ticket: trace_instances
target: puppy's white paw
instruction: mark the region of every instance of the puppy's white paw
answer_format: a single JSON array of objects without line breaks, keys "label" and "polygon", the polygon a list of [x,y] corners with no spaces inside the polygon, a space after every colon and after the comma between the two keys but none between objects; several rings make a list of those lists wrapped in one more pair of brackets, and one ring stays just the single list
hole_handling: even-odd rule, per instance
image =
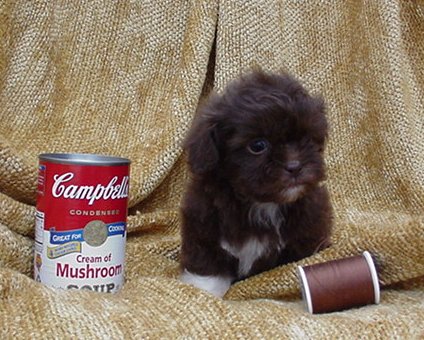
[{"label": "puppy's white paw", "polygon": [[231,284],[232,280],[230,277],[216,276],[203,276],[192,273],[185,269],[180,278],[182,282],[189,284],[206,291],[217,297],[223,297],[228,290]]}]

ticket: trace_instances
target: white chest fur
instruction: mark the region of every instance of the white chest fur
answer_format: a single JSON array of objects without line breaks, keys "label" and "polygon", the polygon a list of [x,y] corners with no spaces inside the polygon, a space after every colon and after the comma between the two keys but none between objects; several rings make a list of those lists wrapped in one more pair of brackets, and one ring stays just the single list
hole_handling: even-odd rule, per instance
[{"label": "white chest fur", "polygon": [[248,240],[240,247],[235,247],[231,245],[226,241],[221,241],[221,247],[239,260],[238,274],[241,276],[248,274],[253,264],[256,260],[262,256],[267,252],[269,242],[266,238],[262,243],[257,237],[253,237]]},{"label": "white chest fur", "polygon": [[278,205],[273,203],[254,203],[249,211],[249,221],[251,223],[259,228],[269,228],[274,229],[279,239],[277,249],[270,249],[270,241],[269,237],[263,237],[259,238],[255,236],[250,237],[241,245],[236,246],[231,244],[226,240],[222,240],[220,244],[223,249],[239,260],[238,273],[240,277],[247,275],[255,261],[266,254],[270,251],[277,251],[284,247],[284,242],[282,239],[279,231],[280,225],[284,219],[282,214]]}]

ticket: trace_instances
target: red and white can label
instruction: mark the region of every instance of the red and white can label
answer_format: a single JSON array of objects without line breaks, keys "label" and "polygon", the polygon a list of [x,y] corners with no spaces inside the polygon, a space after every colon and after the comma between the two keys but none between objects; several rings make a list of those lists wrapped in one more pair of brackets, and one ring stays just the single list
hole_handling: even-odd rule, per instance
[{"label": "red and white can label", "polygon": [[125,159],[93,155],[48,154],[40,156],[37,196],[35,243],[34,274],[36,280],[52,287],[67,289],[84,289],[102,292],[116,292],[123,286],[124,277],[127,206],[129,187],[129,161]]}]

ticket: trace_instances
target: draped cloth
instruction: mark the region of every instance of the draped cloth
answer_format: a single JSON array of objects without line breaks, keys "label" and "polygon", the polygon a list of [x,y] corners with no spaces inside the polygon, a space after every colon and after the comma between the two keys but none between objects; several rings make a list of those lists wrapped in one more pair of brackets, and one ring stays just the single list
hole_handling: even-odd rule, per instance
[{"label": "draped cloth", "polygon": [[[229,337],[290,338],[349,338],[365,335],[370,337],[422,338],[424,332],[424,2],[395,0],[355,1],[236,0],[156,1],[6,1],[0,2],[0,312],[0,338],[216,338]],[[180,218],[179,205],[188,176],[181,145],[199,103],[211,90],[222,91],[227,83],[249,69],[257,66],[270,71],[288,71],[299,79],[310,92],[325,97],[331,130],[325,157],[328,168],[327,182],[335,212],[335,224],[331,247],[296,263],[285,265],[234,284],[222,300],[179,281]],[[124,289],[118,294],[56,290],[35,282],[32,277],[36,190],[38,154],[45,152],[96,153],[131,158],[130,203]],[[302,301],[295,267],[359,254],[366,249],[376,256],[382,290],[381,303],[324,315],[308,315]]]}]

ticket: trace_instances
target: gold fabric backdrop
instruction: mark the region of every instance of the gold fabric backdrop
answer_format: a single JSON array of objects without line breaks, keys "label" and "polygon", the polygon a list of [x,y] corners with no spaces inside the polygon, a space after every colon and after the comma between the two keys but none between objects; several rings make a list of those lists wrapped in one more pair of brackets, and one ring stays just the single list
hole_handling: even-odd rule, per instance
[{"label": "gold fabric backdrop", "polygon": [[[424,336],[424,1],[349,1],[265,1],[219,0],[114,2],[28,1],[5,1],[0,3],[0,308],[1,338],[167,338],[184,337],[349,338],[358,336],[416,338]],[[298,263],[286,265],[235,284],[222,301],[178,281],[179,223],[178,208],[187,174],[180,145],[190,124],[198,103],[212,88],[222,91],[228,82],[254,65],[269,70],[287,70],[299,78],[312,93],[321,93],[326,100],[331,128],[330,141],[327,149],[328,181],[335,211],[335,229],[332,247]],[[32,267],[37,156],[43,152],[86,152],[123,156],[131,159],[131,191],[127,252],[126,283],[122,292],[115,295],[52,290],[32,280]],[[324,315],[309,315],[301,303],[296,264],[309,264],[356,254],[368,249],[377,257],[383,289],[381,304]]]}]

